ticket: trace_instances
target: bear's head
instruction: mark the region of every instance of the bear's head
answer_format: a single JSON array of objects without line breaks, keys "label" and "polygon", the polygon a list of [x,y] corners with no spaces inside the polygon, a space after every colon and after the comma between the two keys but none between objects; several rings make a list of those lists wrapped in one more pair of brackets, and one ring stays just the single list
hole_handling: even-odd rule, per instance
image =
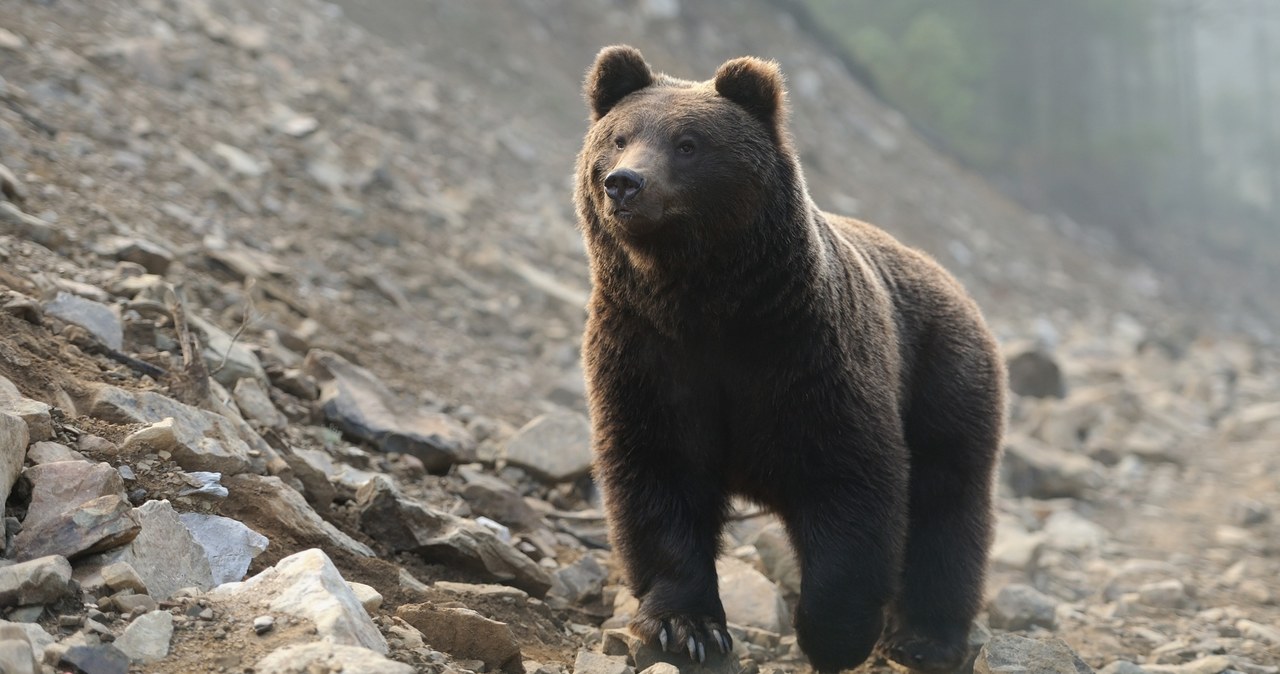
[{"label": "bear's head", "polygon": [[675,240],[713,242],[777,220],[777,211],[794,205],[799,173],[785,128],[786,106],[782,75],[776,63],[746,56],[723,63],[710,81],[690,82],[653,72],[639,51],[625,45],[602,49],[586,76],[585,93],[592,122],[578,160],[577,203],[585,228],[600,228],[627,246],[660,246]]}]

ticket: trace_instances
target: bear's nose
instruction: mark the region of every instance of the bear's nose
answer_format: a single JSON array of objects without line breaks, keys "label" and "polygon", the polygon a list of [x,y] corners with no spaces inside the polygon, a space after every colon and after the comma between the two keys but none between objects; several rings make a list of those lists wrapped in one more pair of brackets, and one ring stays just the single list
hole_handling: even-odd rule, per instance
[{"label": "bear's nose", "polygon": [[617,169],[607,174],[604,180],[605,191],[608,197],[620,207],[624,205],[644,188],[645,182],[644,178],[634,170],[628,169]]}]

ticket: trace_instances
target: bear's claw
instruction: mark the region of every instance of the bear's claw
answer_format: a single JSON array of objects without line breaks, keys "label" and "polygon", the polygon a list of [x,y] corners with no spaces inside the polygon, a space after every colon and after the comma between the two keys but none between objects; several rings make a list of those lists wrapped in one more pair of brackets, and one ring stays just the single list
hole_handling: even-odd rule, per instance
[{"label": "bear's claw", "polygon": [[661,619],[641,618],[632,623],[632,631],[643,640],[651,643],[655,640],[663,652],[687,654],[691,661],[698,663],[705,663],[707,658],[706,640],[711,640],[715,648],[725,655],[732,650],[732,641],[724,625],[712,619],[682,615],[672,615]]}]

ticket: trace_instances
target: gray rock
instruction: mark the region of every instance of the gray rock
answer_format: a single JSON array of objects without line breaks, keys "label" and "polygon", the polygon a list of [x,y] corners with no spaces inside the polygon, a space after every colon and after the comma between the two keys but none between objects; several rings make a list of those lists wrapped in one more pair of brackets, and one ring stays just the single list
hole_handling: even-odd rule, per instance
[{"label": "gray rock", "polygon": [[72,570],[66,558],[59,556],[51,556],[0,567],[0,606],[13,606],[52,603],[75,593],[71,584]]},{"label": "gray rock", "polygon": [[[7,502],[11,490],[21,473],[29,439],[28,426],[20,417],[4,412],[0,412],[0,503]],[[4,535],[0,535],[0,548],[3,548]]]},{"label": "gray rock", "polygon": [[499,669],[510,674],[522,674],[523,668],[520,647],[511,629],[507,624],[489,619],[470,609],[438,607],[429,603],[401,605],[396,612],[396,616],[419,630],[427,643],[460,659],[474,659],[483,661],[490,669]]},{"label": "gray rock", "polygon": [[599,598],[602,593],[604,584],[608,577],[608,570],[591,554],[585,554],[577,562],[557,570],[554,575],[552,588],[549,594],[561,598],[571,605],[580,605]]},{"label": "gray rock", "polygon": [[224,481],[231,493],[221,510],[224,514],[246,523],[270,531],[267,527],[255,524],[255,520],[289,531],[297,540],[318,542],[322,541],[356,555],[366,557],[375,557],[374,551],[364,544],[352,538],[318,515],[306,501],[304,497],[277,477],[242,474]]},{"label": "gray rock", "polygon": [[1004,482],[1012,488],[1015,495],[1044,499],[1064,497],[1079,498],[1088,490],[1102,486],[1103,480],[1098,465],[1088,457],[1055,449],[1029,437],[1020,437],[1009,441],[1006,445],[1001,464]]},{"label": "gray rock", "polygon": [[800,593],[801,575],[799,565],[784,527],[780,522],[774,521],[765,526],[748,538],[746,542],[754,546],[760,555],[767,577],[788,593],[795,595]]},{"label": "gray rock", "polygon": [[366,483],[357,494],[357,508],[362,531],[396,550],[413,552],[427,561],[460,565],[496,581],[511,584],[539,597],[543,597],[552,585],[551,577],[532,560],[509,544],[499,539],[494,532],[476,523],[428,508],[403,496],[385,476],[378,476]]},{"label": "gray rock", "polygon": [[168,655],[173,632],[173,616],[169,611],[156,610],[144,614],[134,619],[113,643],[122,652],[133,662],[145,664],[160,660]]},{"label": "gray rock", "polygon": [[117,562],[104,566],[101,571],[103,581],[107,587],[113,591],[128,590],[140,594],[148,594],[148,590],[144,581],[134,568],[127,562]]},{"label": "gray rock", "polygon": [[206,594],[212,601],[249,600],[266,605],[269,611],[276,614],[284,614],[311,621],[315,626],[320,637],[336,644],[365,647],[384,655],[389,650],[386,641],[338,570],[321,550],[313,548],[288,556],[272,567],[244,581],[224,584]]},{"label": "gray rock", "polygon": [[47,632],[39,625],[32,622],[11,622],[0,619],[0,630],[4,630],[3,634],[17,634],[9,630],[15,628],[23,632],[37,662],[43,661],[45,650],[57,641],[54,637]]},{"label": "gray rock", "polygon": [[461,494],[474,514],[488,517],[518,530],[532,530],[541,524],[541,517],[511,485],[501,479],[464,466],[458,472],[467,483]]},{"label": "gray rock", "polygon": [[237,405],[245,415],[267,427],[279,430],[284,428],[288,423],[288,419],[275,406],[263,386],[257,379],[249,378],[242,378],[235,384],[234,395]]},{"label": "gray rock", "polygon": [[728,620],[736,624],[786,635],[791,631],[790,614],[780,591],[771,581],[749,564],[734,558],[722,558],[716,563],[719,580],[719,590]]},{"label": "gray rock", "polygon": [[379,653],[369,649],[356,646],[334,644],[326,641],[290,645],[280,648],[259,660],[252,670],[258,674],[313,674],[317,672],[340,672],[344,674],[412,674],[416,671],[412,666],[391,660]]},{"label": "gray rock", "polygon": [[46,441],[32,443],[26,453],[26,458],[34,465],[64,461],[89,461],[89,459],[79,452],[59,443]]},{"label": "gray rock", "polygon": [[1125,594],[1137,592],[1140,587],[1156,582],[1181,576],[1183,572],[1175,566],[1166,562],[1154,560],[1131,559],[1123,561],[1108,580],[1103,591],[1103,598],[1107,601],[1114,601]]},{"label": "gray rock", "polygon": [[203,348],[202,355],[211,377],[226,387],[233,387],[242,378],[252,378],[265,385],[269,382],[266,373],[257,357],[250,348],[219,327],[196,316],[188,316],[190,327],[200,335]]},{"label": "gray rock", "polygon": [[158,600],[168,599],[179,589],[190,587],[205,589],[213,587],[213,578],[205,551],[183,524],[167,500],[152,500],[135,509],[134,513],[141,525],[141,532],[128,546],[104,554],[82,569],[77,568],[77,574],[95,575],[96,570],[123,561],[133,567],[148,589],[151,596]]},{"label": "gray rock", "polygon": [[22,396],[17,387],[4,377],[0,377],[0,413],[7,413],[21,418],[27,426],[28,434],[28,442],[32,442],[48,440],[54,437],[50,405]]},{"label": "gray rock", "polygon": [[123,481],[117,471],[108,464],[72,461],[37,465],[24,471],[24,475],[31,484],[32,498],[22,532],[13,540],[17,559],[27,560],[48,555],[59,555],[70,558],[111,549],[129,542],[139,533],[139,526],[124,492]]},{"label": "gray rock", "polygon": [[179,514],[179,519],[188,530],[196,542],[204,548],[209,564],[214,585],[242,580],[252,560],[267,549],[269,542],[267,538],[236,520],[215,515],[191,512]]},{"label": "gray rock", "polygon": [[375,614],[377,610],[382,604],[384,597],[374,588],[368,585],[361,583],[348,581],[348,584],[356,598],[371,616]]},{"label": "gray rock", "polygon": [[475,459],[475,441],[465,427],[445,415],[420,411],[401,411],[395,403],[395,398],[382,382],[367,370],[351,363],[335,354],[313,349],[305,358],[306,371],[319,380],[321,385],[320,404],[324,416],[347,435],[357,440],[371,443],[384,452],[410,454],[421,460],[429,472],[442,473],[455,463],[465,463]]},{"label": "gray rock", "polygon": [[61,667],[72,667],[73,671],[84,672],[84,674],[127,674],[129,666],[129,657],[112,644],[100,644],[98,645],[85,645],[72,647],[62,654],[58,664]]},{"label": "gray rock", "polygon": [[636,670],[628,665],[625,657],[604,655],[584,649],[579,651],[575,659],[573,670],[574,674],[633,674]]},{"label": "gray rock", "polygon": [[59,227],[41,218],[30,215],[24,212],[15,204],[0,200],[0,231],[22,238],[28,239],[48,248],[56,250],[66,245],[72,238],[64,227]]},{"label": "gray rock", "polygon": [[537,417],[524,426],[509,440],[504,449],[503,458],[510,464],[521,468],[538,478],[553,482],[561,482],[578,478],[589,471],[591,464],[591,433],[589,423],[583,415],[570,412],[558,412]]},{"label": "gray rock", "polygon": [[1123,660],[1119,660],[1111,663],[1099,670],[1099,674],[1148,674],[1146,669],[1134,663]]},{"label": "gray rock", "polygon": [[1001,514],[997,519],[995,530],[995,538],[990,555],[993,564],[1000,567],[1024,571],[1028,571],[1032,569],[1045,543],[1045,535],[1039,532],[1030,532],[1014,517]]},{"label": "gray rock", "polygon": [[218,414],[190,406],[154,392],[134,392],[110,386],[102,386],[96,390],[90,408],[90,416],[121,424],[149,424],[153,425],[134,433],[122,444],[121,451],[170,451],[175,461],[186,470],[220,472],[228,476],[255,469],[250,447],[233,421]]},{"label": "gray rock", "polygon": [[1210,655],[1183,664],[1171,665],[1147,664],[1142,667],[1147,674],[1222,674],[1229,671],[1235,671],[1231,657],[1224,655]]},{"label": "gray rock", "polygon": [[989,625],[995,629],[1013,631],[1027,630],[1034,626],[1039,626],[1052,630],[1056,625],[1056,613],[1057,601],[1026,584],[1010,584],[1001,589],[989,606]]},{"label": "gray rock", "polygon": [[[0,163],[0,198],[19,204],[24,203],[26,196],[26,190],[22,183],[10,169]],[[25,41],[7,30],[1,29],[6,35],[0,39],[0,47],[7,48],[17,51],[25,47]]]},{"label": "gray rock", "polygon": [[973,667],[974,674],[1092,674],[1093,670],[1060,638],[1033,639],[1013,634],[1000,634],[992,638],[979,652]]},{"label": "gray rock", "polygon": [[1007,350],[1006,359],[1009,389],[1021,396],[1045,398],[1063,398],[1066,393],[1065,379],[1057,362],[1048,352],[1034,346],[1026,345],[1017,345]]},{"label": "gray rock", "polygon": [[123,349],[123,326],[115,311],[106,305],[65,292],[59,291],[53,300],[44,304],[43,309],[45,314],[59,319],[65,322],[80,326],[109,348],[117,350]]},{"label": "gray rock", "polygon": [[1156,608],[1173,609],[1180,608],[1187,604],[1189,600],[1187,589],[1183,583],[1176,579],[1168,579],[1141,585],[1137,590],[1139,603]]},{"label": "gray rock", "polygon": [[158,244],[138,238],[114,236],[106,239],[97,246],[99,253],[119,260],[136,263],[145,268],[150,274],[163,275],[168,269],[174,258],[174,254],[167,248]]},{"label": "gray rock", "polygon": [[1076,553],[1085,553],[1095,551],[1107,540],[1107,532],[1100,526],[1069,510],[1062,510],[1054,513],[1047,518],[1043,530],[1047,546],[1053,549]]}]

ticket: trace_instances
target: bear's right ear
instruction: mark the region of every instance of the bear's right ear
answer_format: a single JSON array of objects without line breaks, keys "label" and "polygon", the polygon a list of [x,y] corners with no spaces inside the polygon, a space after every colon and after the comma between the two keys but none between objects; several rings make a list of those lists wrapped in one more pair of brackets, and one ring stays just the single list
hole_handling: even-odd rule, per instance
[{"label": "bear's right ear", "polygon": [[625,96],[648,86],[654,82],[653,74],[639,50],[625,45],[613,45],[600,51],[588,72],[584,86],[586,99],[591,112],[593,122],[601,118]]}]

